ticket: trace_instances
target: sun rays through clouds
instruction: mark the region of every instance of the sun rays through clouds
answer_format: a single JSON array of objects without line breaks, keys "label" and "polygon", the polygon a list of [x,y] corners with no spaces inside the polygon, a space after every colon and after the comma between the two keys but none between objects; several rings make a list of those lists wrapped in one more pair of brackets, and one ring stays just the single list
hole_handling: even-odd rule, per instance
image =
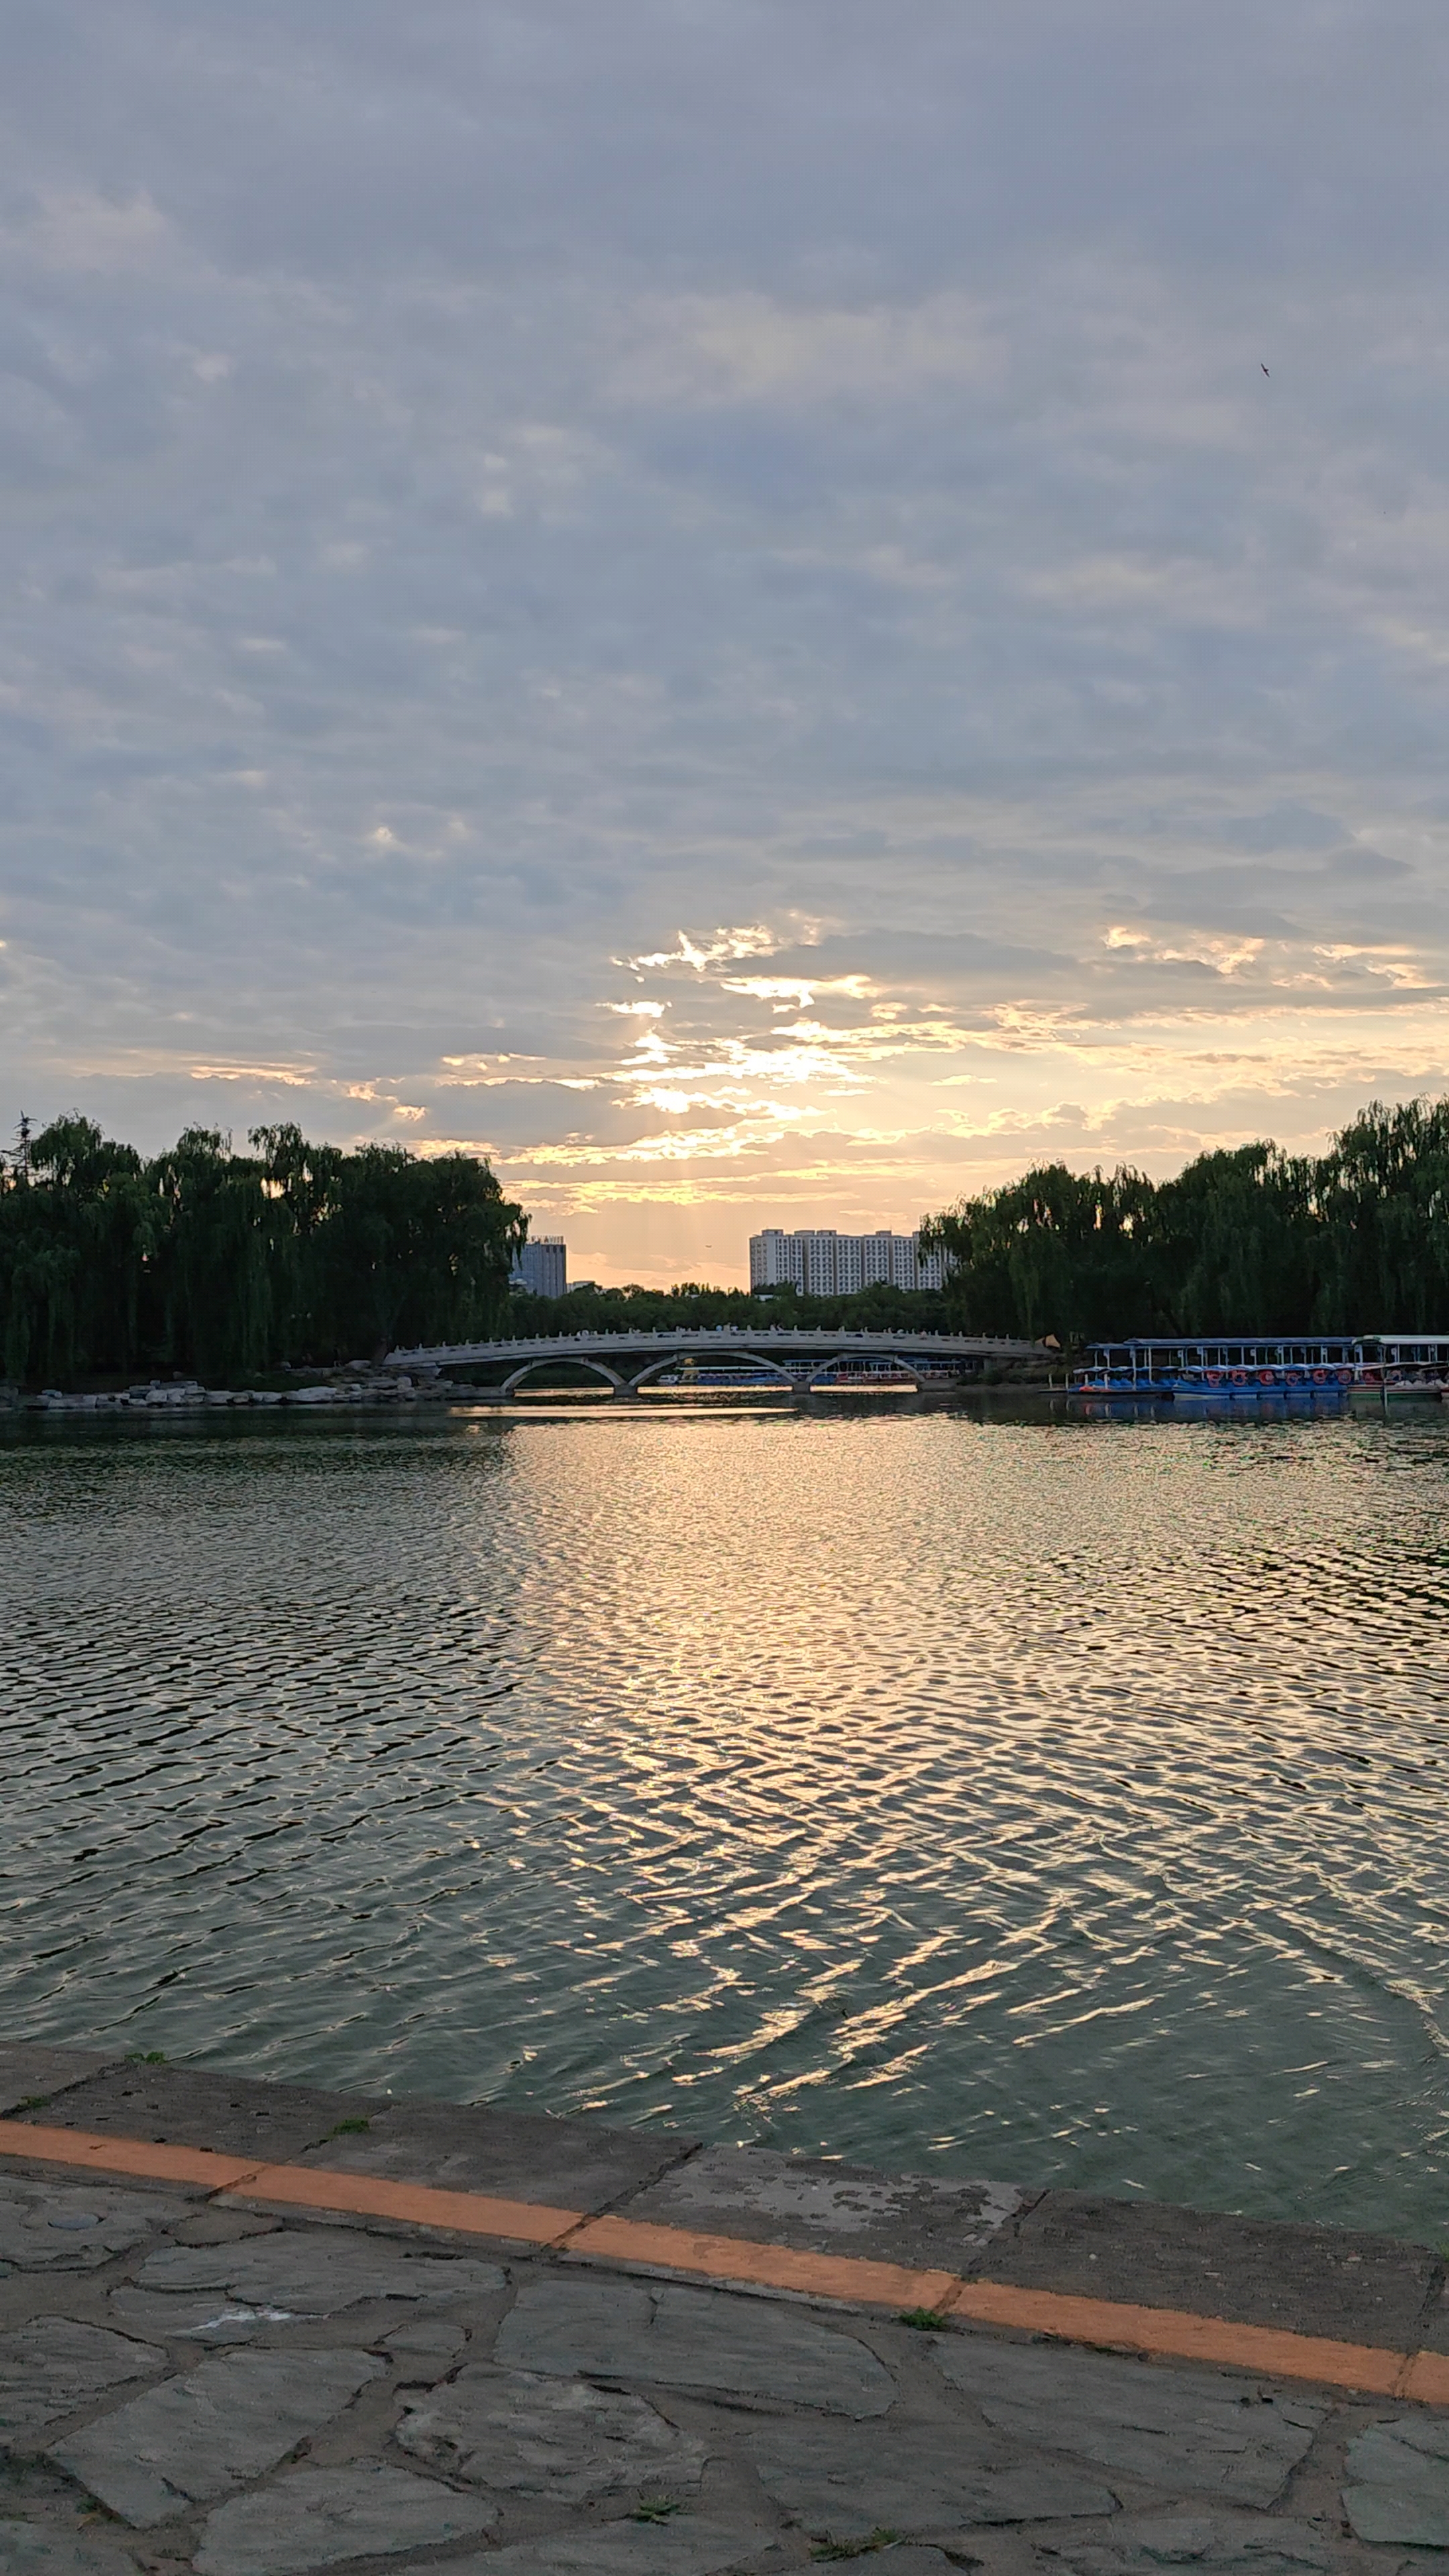
[{"label": "sun rays through clouds", "polygon": [[900,1227],[1040,1155],[1167,1171],[1204,1146],[1262,1135],[1314,1148],[1363,1101],[1449,1085],[1449,379],[1441,122],[1449,23],[1428,0],[1163,12],[1148,0],[875,11],[840,0],[460,8],[454,0],[193,12],[183,46],[166,0],[57,0],[19,13],[0,110],[8,187],[1,215],[0,1072],[13,1115],[82,1109],[152,1152],[190,1123],[475,1149],[600,1278],[738,1277],[760,1223]]}]

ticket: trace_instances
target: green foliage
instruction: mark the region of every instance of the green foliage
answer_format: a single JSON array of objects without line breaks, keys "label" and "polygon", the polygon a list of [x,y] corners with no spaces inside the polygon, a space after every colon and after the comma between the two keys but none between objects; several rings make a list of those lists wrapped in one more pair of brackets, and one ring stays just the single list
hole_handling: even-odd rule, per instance
[{"label": "green foliage", "polygon": [[1060,1165],[1041,1167],[932,1221],[924,1237],[946,1247],[956,1262],[943,1300],[957,1328],[1079,1342],[1138,1333],[1294,1333],[1449,1329],[1449,1099],[1393,1108],[1371,1103],[1318,1159],[1289,1157],[1265,1141],[1201,1155],[1173,1179],[1157,1183],[1130,1169],[1079,1176]]},{"label": "green foliage", "polygon": [[78,1376],[180,1368],[206,1379],[263,1374],[279,1364],[381,1355],[389,1346],[485,1335],[500,1330],[507,1307],[509,1262],[526,1228],[521,1210],[504,1199],[488,1164],[459,1153],[424,1161],[400,1149],[372,1146],[353,1152],[310,1144],[293,1125],[257,1129],[244,1155],[216,1130],[192,1129],[150,1164],[76,1114],[46,1127],[0,1187],[0,1368],[19,1383],[71,1382]]},{"label": "green foliage", "polygon": [[1133,1171],[1081,1176],[1055,1165],[1035,1168],[1016,1181],[937,1220],[933,1232],[957,1264],[944,1295],[965,1329],[1039,1337],[1053,1331],[1061,1341],[1093,1338],[1099,1331],[1160,1330],[1160,1272],[1153,1183]]},{"label": "green foliage", "polygon": [[1328,1248],[1322,1293],[1332,1309],[1372,1317],[1375,1324],[1434,1331],[1449,1308],[1449,1098],[1435,1102],[1414,1101],[1394,1109],[1373,1102],[1335,1139],[1335,1152],[1314,1183]]},{"label": "green foliage", "polygon": [[74,1115],[52,1123],[31,1143],[29,1185],[16,1180],[0,1200],[0,1348],[5,1376],[17,1380],[73,1374],[93,1346],[127,1346],[137,1330],[145,1258],[154,1237],[141,1160],[130,1148],[107,1142],[94,1124]]},{"label": "green foliage", "polygon": [[607,1289],[573,1288],[562,1298],[548,1299],[515,1289],[504,1330],[516,1337],[585,1331],[642,1331],[677,1326],[705,1328],[723,1324],[755,1328],[802,1326],[809,1329],[944,1330],[950,1325],[945,1301],[937,1291],[901,1291],[880,1282],[854,1295],[826,1298],[803,1297],[790,1286],[761,1295],[685,1282],[665,1292],[636,1285]]}]

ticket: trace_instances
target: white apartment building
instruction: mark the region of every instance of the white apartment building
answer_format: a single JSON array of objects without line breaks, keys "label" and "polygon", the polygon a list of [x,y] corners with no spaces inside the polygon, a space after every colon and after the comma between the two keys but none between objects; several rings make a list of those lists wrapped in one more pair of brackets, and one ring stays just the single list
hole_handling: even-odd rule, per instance
[{"label": "white apartment building", "polygon": [[564,1296],[568,1289],[566,1242],[562,1236],[539,1236],[527,1238],[514,1260],[510,1274],[510,1285],[526,1289],[539,1296],[555,1298]]},{"label": "white apartment building", "polygon": [[750,1283],[752,1291],[788,1283],[809,1295],[827,1296],[853,1294],[879,1281],[910,1290],[943,1288],[950,1266],[949,1256],[939,1249],[921,1254],[918,1235],[895,1234],[889,1228],[862,1235],[839,1234],[835,1229],[800,1229],[790,1233],[770,1227],[750,1237]]}]

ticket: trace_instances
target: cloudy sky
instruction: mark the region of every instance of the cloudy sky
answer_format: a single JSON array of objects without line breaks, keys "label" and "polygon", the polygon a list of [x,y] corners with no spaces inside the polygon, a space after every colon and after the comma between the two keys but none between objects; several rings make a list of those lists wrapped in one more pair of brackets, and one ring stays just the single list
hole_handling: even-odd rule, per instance
[{"label": "cloudy sky", "polygon": [[1170,1170],[1206,1142],[1318,1140],[1365,1098],[1449,1087],[1449,381],[1444,160],[1449,14],[1431,0],[525,0],[10,0],[1,159],[0,1121],[78,1106],[149,1149],[190,1123],[480,1148],[579,1271],[605,1278],[741,1277],[757,1224],[903,1225],[1042,1156]]}]

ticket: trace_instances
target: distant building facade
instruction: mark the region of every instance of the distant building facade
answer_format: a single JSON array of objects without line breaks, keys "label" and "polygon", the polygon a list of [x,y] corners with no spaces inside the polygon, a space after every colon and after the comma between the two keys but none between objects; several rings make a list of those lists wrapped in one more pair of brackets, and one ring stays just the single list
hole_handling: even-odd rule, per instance
[{"label": "distant building facade", "polygon": [[903,1235],[884,1229],[861,1235],[842,1234],[833,1229],[801,1229],[790,1233],[771,1227],[750,1237],[750,1284],[753,1292],[789,1283],[808,1296],[852,1295],[878,1282],[909,1290],[943,1288],[951,1266],[948,1254],[938,1249],[922,1253],[918,1235]]},{"label": "distant building facade", "polygon": [[527,1239],[515,1259],[510,1275],[510,1285],[549,1298],[562,1297],[567,1291],[567,1260],[565,1239],[559,1235]]}]

